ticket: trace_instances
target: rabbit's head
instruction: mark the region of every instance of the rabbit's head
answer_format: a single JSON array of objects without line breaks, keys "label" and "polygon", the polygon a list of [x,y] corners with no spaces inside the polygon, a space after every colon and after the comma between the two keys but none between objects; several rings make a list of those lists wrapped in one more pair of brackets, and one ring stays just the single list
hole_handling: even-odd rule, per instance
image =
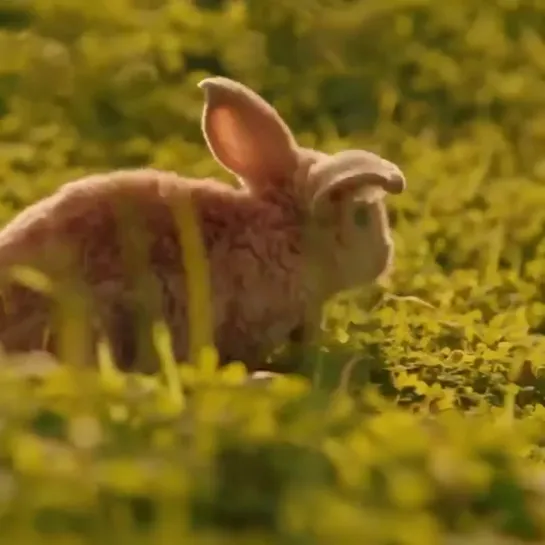
[{"label": "rabbit's head", "polygon": [[314,235],[311,253],[320,267],[328,271],[328,291],[337,291],[373,281],[387,271],[393,258],[393,246],[383,199],[388,194],[400,194],[406,187],[405,177],[397,165],[369,151],[347,150],[332,155],[299,146],[292,132],[274,108],[256,93],[242,84],[223,77],[211,77],[198,84],[206,92],[202,120],[203,132],[209,148],[218,162],[225,168],[235,174],[243,186],[257,197],[273,199],[287,207],[295,207]]}]

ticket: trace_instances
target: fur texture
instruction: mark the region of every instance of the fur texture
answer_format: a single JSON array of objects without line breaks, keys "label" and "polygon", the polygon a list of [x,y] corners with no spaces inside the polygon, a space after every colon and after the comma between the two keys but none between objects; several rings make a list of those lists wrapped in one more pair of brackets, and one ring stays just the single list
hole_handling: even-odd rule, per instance
[{"label": "fur texture", "polygon": [[[246,86],[219,76],[200,83],[205,95],[202,127],[207,144],[217,161],[238,178],[242,187],[235,188],[211,179],[202,180],[183,178],[174,173],[148,169],[119,171],[87,177],[61,186],[55,193],[21,212],[0,233],[0,271],[16,264],[32,265],[55,277],[66,277],[70,270],[58,251],[70,249],[70,266],[76,266],[93,298],[93,324],[106,330],[119,366],[128,370],[134,365],[139,336],[135,315],[134,283],[124,261],[118,207],[131,210],[143,231],[128,229],[135,248],[147,246],[146,264],[161,294],[154,308],[169,325],[177,360],[185,360],[188,348],[185,273],[171,206],[189,197],[196,210],[210,264],[216,346],[222,362],[239,359],[258,369],[268,351],[305,323],[309,305],[318,305],[337,291],[372,282],[389,269],[394,255],[383,198],[388,193],[399,193],[405,189],[405,177],[396,165],[370,152],[351,150],[332,155],[299,147],[290,130],[274,108]],[[5,288],[0,320],[0,342],[7,353],[44,349],[55,352],[55,343],[43,337],[52,318],[49,299],[13,282]],[[136,237],[146,234],[147,243]],[[313,236],[307,240],[308,228]]]}]

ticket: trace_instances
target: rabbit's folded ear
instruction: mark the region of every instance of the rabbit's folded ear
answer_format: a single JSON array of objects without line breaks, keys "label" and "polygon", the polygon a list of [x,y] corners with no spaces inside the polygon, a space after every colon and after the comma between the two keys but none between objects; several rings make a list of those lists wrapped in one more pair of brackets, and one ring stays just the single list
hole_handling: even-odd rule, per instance
[{"label": "rabbit's folded ear", "polygon": [[223,77],[206,78],[198,84],[205,92],[205,101],[202,118],[202,128],[209,148],[218,162],[254,189],[258,189],[265,184],[290,178],[297,167],[298,147],[290,130],[275,109],[257,94],[242,84]]},{"label": "rabbit's folded ear", "polygon": [[349,195],[356,200],[372,202],[383,198],[387,193],[398,194],[404,191],[406,186],[406,180],[401,170],[394,164],[373,153],[364,151],[348,150],[334,155],[318,162],[309,170],[309,185],[313,188],[313,194],[311,198],[311,208],[315,209],[331,198],[343,197]]}]

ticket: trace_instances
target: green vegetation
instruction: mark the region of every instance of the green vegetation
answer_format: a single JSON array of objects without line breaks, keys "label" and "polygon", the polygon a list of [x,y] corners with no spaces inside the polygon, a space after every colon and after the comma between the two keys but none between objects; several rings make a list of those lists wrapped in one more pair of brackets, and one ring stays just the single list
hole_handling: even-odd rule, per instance
[{"label": "green vegetation", "polygon": [[247,384],[243,365],[235,363],[215,373],[213,354],[204,355],[200,366],[182,366],[179,374],[186,393],[181,397],[176,374],[161,376],[122,375],[113,370],[104,353],[97,371],[52,367],[36,357],[3,365],[0,374],[0,536],[19,545],[193,544],[412,545],[544,542],[545,538],[545,236],[545,3],[541,0],[457,0],[448,5],[434,0],[107,0],[0,0],[0,221],[6,222],[20,208],[80,174],[126,166],[152,165],[198,176],[214,175],[229,181],[206,151],[199,128],[202,96],[195,83],[208,74],[224,74],[245,82],[274,103],[306,144],[331,149],[364,146],[398,162],[406,172],[410,190],[389,202],[397,246],[396,270],[384,286],[332,302],[324,320],[324,344],[308,354],[312,369],[262,385]]}]

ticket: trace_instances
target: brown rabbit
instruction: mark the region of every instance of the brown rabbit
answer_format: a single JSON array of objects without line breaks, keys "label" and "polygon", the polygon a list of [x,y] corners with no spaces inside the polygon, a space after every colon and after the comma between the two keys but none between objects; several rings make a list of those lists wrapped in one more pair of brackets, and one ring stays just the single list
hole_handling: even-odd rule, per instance
[{"label": "brown rabbit", "polygon": [[[52,275],[66,275],[68,271],[53,250],[64,245],[70,249],[96,306],[95,313],[109,338],[119,366],[130,370],[134,365],[138,338],[130,273],[123,264],[117,205],[130,206],[148,233],[148,267],[157,282],[161,296],[158,309],[170,329],[175,357],[181,362],[187,358],[188,344],[185,275],[172,206],[190,197],[198,217],[210,266],[215,342],[222,362],[242,360],[252,369],[259,369],[267,352],[304,324],[309,305],[316,306],[336,292],[373,281],[388,270],[394,254],[383,197],[388,193],[398,194],[405,189],[405,177],[396,165],[368,151],[345,151],[331,155],[298,146],[289,128],[272,106],[243,84],[221,77],[210,77],[199,84],[206,94],[201,126],[208,145],[216,160],[239,179],[240,189],[211,179],[186,179],[174,173],[147,169],[119,171],[91,176],[66,184],[48,197],[22,211],[0,233],[0,271],[16,264],[30,264]],[[43,340],[51,315],[51,304],[46,297],[12,281],[5,290],[0,318],[0,342],[7,353],[45,349],[55,353],[54,344]],[[305,246],[306,227],[312,228],[314,244]],[[310,270],[321,273],[321,282],[306,274]]]}]

